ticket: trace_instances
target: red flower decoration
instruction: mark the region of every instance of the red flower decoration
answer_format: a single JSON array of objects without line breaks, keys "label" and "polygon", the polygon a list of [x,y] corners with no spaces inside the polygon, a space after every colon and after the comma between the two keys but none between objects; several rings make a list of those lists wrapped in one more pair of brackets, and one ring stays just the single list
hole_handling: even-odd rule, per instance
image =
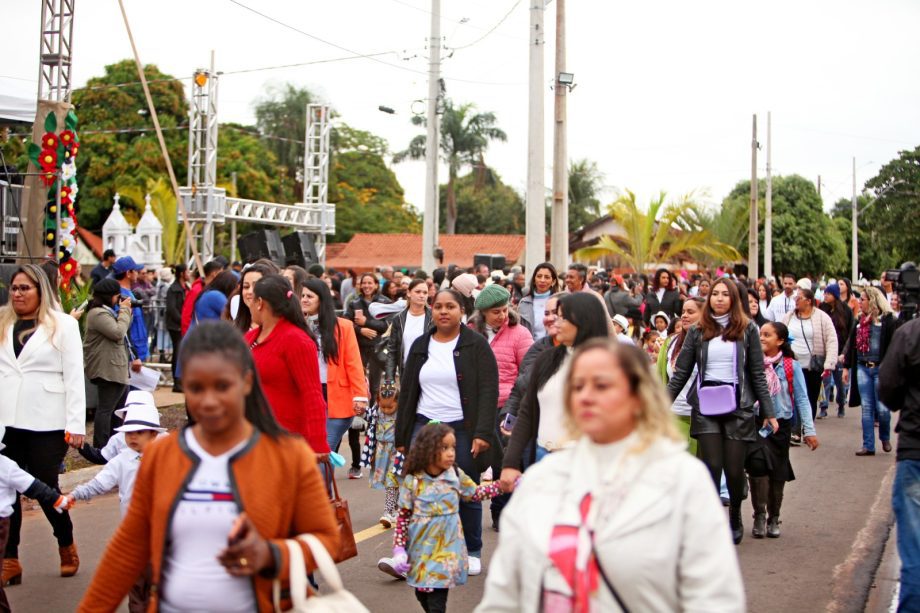
[{"label": "red flower decoration", "polygon": [[70,130],[66,130],[60,133],[60,138],[61,142],[66,146],[68,146],[72,144],[76,145],[76,138],[74,133]]},{"label": "red flower decoration", "polygon": [[51,132],[43,134],[42,141],[42,147],[48,149],[56,149],[59,143],[57,135]]},{"label": "red flower decoration", "polygon": [[56,173],[52,171],[46,171],[40,177],[45,186],[50,186],[54,184],[56,180]]},{"label": "red flower decoration", "polygon": [[55,149],[43,149],[39,155],[39,161],[42,169],[46,171],[57,169],[57,153]]}]

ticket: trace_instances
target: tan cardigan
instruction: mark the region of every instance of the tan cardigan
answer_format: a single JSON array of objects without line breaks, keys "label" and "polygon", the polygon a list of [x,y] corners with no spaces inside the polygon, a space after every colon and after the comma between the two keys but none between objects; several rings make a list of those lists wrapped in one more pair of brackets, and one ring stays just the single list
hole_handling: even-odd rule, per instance
[{"label": "tan cardigan", "polygon": [[[813,339],[808,340],[813,355],[824,355],[824,369],[832,371],[836,369],[838,357],[842,350],[838,346],[836,331],[830,316],[818,308],[814,308],[810,317],[813,329]],[[789,333],[794,337],[801,333],[801,329],[793,320],[796,316],[796,310],[786,313],[783,323],[789,328]]]},{"label": "tan cardigan", "polygon": [[[339,542],[338,528],[314,454],[300,437],[285,436],[276,440],[255,430],[247,446],[230,458],[230,479],[234,497],[241,511],[245,511],[262,537],[269,539],[278,565],[276,576],[286,578],[289,574],[288,550],[282,540],[306,533],[314,534],[330,552],[335,551]],[[173,512],[200,459],[186,446],[183,429],[150,444],[141,463],[128,512],[108,545],[91,583],[78,608],[82,612],[107,612],[115,610],[149,563],[152,568],[152,586],[148,612],[157,612],[162,567],[169,552],[168,536]],[[272,578],[254,577],[253,588],[259,611],[272,611]],[[309,549],[301,544],[309,572],[316,567]]]},{"label": "tan cardigan", "polygon": [[85,375],[90,379],[99,378],[116,383],[127,384],[129,379],[128,354],[124,339],[132,320],[132,309],[122,308],[116,317],[111,310],[101,307],[92,309],[87,313],[86,330],[83,346]]}]

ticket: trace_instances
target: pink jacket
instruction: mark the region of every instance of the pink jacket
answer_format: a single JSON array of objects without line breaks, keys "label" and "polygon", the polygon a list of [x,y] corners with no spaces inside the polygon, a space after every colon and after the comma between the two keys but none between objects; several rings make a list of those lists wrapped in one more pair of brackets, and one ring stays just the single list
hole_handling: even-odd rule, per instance
[{"label": "pink jacket", "polygon": [[499,384],[498,407],[502,407],[510,394],[519,372],[519,367],[523,360],[525,354],[533,343],[532,333],[521,323],[511,327],[507,322],[491,341],[490,345],[497,362],[499,371]]}]

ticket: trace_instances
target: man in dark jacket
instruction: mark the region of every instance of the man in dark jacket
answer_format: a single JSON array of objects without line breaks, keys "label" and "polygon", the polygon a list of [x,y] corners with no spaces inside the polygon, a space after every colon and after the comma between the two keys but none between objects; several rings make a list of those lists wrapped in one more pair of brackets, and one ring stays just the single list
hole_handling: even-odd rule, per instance
[{"label": "man in dark jacket", "polygon": [[99,264],[92,269],[91,274],[91,279],[93,286],[103,279],[109,277],[113,265],[116,259],[116,255],[113,249],[108,249],[103,252],[103,257]]},{"label": "man in dark jacket", "polygon": [[617,315],[621,315],[625,316],[630,306],[639,307],[640,303],[631,296],[629,290],[624,286],[623,279],[620,275],[615,274],[610,277],[609,282],[610,288],[604,296],[608,311],[611,318]]},{"label": "man in dark jacket", "polygon": [[898,434],[896,472],[893,488],[892,504],[898,526],[897,535],[898,552],[901,559],[901,578],[899,611],[920,611],[920,319],[916,319],[901,326],[894,334],[879,371],[879,398],[892,412],[901,412],[895,430]]},{"label": "man in dark jacket", "polygon": [[181,382],[176,377],[176,368],[181,340],[181,324],[183,307],[188,291],[188,271],[186,265],[181,263],[174,266],[175,280],[167,289],[165,309],[165,324],[171,340],[173,349],[171,364],[172,373],[174,382],[173,391],[182,392]]}]

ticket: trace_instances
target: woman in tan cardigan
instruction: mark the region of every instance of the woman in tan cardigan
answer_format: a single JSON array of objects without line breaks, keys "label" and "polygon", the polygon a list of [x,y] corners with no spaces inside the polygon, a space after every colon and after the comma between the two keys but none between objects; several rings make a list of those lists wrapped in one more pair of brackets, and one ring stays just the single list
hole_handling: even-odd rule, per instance
[{"label": "woman in tan cardigan", "polygon": [[[830,377],[837,365],[839,353],[837,335],[831,318],[817,307],[813,291],[799,288],[795,301],[795,309],[786,314],[783,322],[788,327],[792,349],[803,370],[813,418],[817,417],[817,405],[823,377]],[[820,418],[826,417],[826,411],[822,411]],[[793,436],[795,441],[796,432]]]},{"label": "woman in tan cardigan", "polygon": [[[277,425],[259,386],[250,351],[228,322],[202,322],[185,338],[180,355],[187,406],[196,423],[153,443],[144,455],[126,517],[112,539],[78,610],[83,611],[114,611],[149,563],[151,580],[149,611],[214,610],[272,610],[272,585],[274,578],[288,579],[290,562],[283,540],[305,533],[314,534],[331,553],[339,546],[338,530],[313,452],[302,439],[288,435]],[[308,549],[303,548],[308,571],[316,566]]]}]

